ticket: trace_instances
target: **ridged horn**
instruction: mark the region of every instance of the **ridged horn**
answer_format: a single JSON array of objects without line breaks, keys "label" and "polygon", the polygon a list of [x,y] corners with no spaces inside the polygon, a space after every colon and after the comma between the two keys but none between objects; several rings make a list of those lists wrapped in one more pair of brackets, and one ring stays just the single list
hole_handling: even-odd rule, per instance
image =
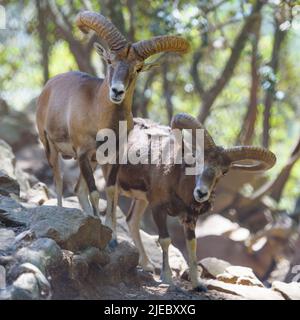
[{"label": "ridged horn", "polygon": [[144,60],[153,55],[162,52],[176,52],[182,54],[188,53],[190,47],[188,41],[183,38],[179,36],[171,36],[165,35],[167,36],[157,36],[150,39],[146,40],[139,41],[133,44],[133,47],[138,55]]},{"label": "ridged horn", "polygon": [[98,13],[93,12],[89,11],[81,11],[77,16],[76,20],[76,24],[82,32],[87,33],[89,28],[90,29],[94,30],[100,38],[104,40],[108,46],[111,51],[117,51],[123,48],[128,45],[128,41],[125,38],[109,19]]},{"label": "ridged horn", "polygon": [[[275,165],[276,161],[276,156],[270,151],[264,148],[251,146],[237,146],[230,148],[226,149],[223,151],[229,158],[232,163],[232,168],[237,169],[249,171],[263,171],[267,170],[271,168]],[[244,163],[249,161],[253,163]]]},{"label": "ridged horn", "polygon": [[174,129],[200,129],[204,129],[205,149],[211,149],[216,148],[216,146],[212,138],[204,127],[197,119],[190,115],[186,113],[180,113],[174,116],[173,117],[171,123],[171,128]]}]

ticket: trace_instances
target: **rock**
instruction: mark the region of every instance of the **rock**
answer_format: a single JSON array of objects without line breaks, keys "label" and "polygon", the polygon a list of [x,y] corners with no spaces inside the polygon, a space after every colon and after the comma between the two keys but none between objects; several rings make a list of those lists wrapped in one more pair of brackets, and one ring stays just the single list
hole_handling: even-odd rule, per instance
[{"label": "rock", "polygon": [[101,266],[107,265],[110,261],[109,255],[105,252],[98,249],[99,248],[91,247],[83,251],[78,254],[74,255],[68,253],[68,258],[69,272],[71,279],[81,280],[86,278],[89,272],[89,267],[92,263]]},{"label": "rock", "polygon": [[272,290],[277,291],[275,292],[280,292],[285,299],[288,300],[300,300],[300,283],[298,282],[294,282],[286,283],[279,281],[274,281],[272,284]]},{"label": "rock", "polygon": [[47,187],[44,183],[38,182],[33,187],[28,190],[26,194],[26,198],[29,203],[32,203],[38,205],[42,205],[47,201],[49,200],[49,191]]},{"label": "rock", "polygon": [[11,291],[8,289],[3,289],[1,290],[0,291],[0,301],[3,300],[10,300],[12,299],[11,295]]},{"label": "rock", "polygon": [[36,183],[36,178],[32,175],[30,175],[26,172],[21,169],[19,165],[19,162],[17,162],[15,169],[15,175],[19,185],[20,185],[20,197],[21,197],[25,198],[27,193],[30,188],[30,186]]},{"label": "rock", "polygon": [[40,269],[30,263],[25,263],[20,266],[19,265],[19,269],[20,273],[30,273],[34,274],[38,282],[40,292],[40,296],[46,299],[50,299],[51,297],[51,288],[50,284],[47,279],[41,271]]},{"label": "rock", "polygon": [[14,281],[11,291],[11,296],[13,300],[36,300],[40,298],[40,292],[39,285],[38,281],[36,277],[33,273],[23,273],[18,277],[16,281]]},{"label": "rock", "polygon": [[1,264],[0,266],[0,290],[2,290],[6,288],[6,270]]},{"label": "rock", "polygon": [[29,262],[38,268],[44,273],[50,269],[50,268],[54,268],[62,264],[63,255],[59,247],[54,240],[47,238],[39,238],[30,245],[30,246],[19,249],[16,254],[16,258],[22,263]]},{"label": "rock", "polygon": [[94,247],[90,247],[81,252],[80,252],[79,256],[83,259],[89,264],[95,263],[101,266],[103,266],[109,263],[110,262],[110,258],[107,252],[100,250],[99,249]]},{"label": "rock", "polygon": [[16,180],[15,169],[15,157],[10,146],[4,141],[0,139],[0,169],[1,167],[0,174],[0,194],[7,196],[11,194],[11,193],[14,194],[19,195],[20,191],[20,187],[18,181]]},{"label": "rock", "polygon": [[26,209],[15,200],[9,197],[7,197],[0,195],[0,222],[2,222],[5,226],[9,227],[18,226],[29,226],[30,224],[31,219],[31,215],[28,211],[27,209]]},{"label": "rock", "polygon": [[10,250],[12,249],[15,242],[15,234],[13,230],[6,229],[2,228],[0,228],[0,255],[1,253],[1,252],[5,252]]},{"label": "rock", "polygon": [[0,115],[1,117],[6,116],[9,112],[9,107],[5,100],[0,97]]},{"label": "rock", "polygon": [[12,149],[9,144],[8,144],[3,140],[0,139],[0,167],[2,171],[3,171],[9,176],[13,178],[15,178],[15,157],[13,153]]},{"label": "rock", "polygon": [[239,296],[244,298],[248,300],[284,300],[281,294],[273,290],[256,286],[248,286],[236,284],[225,283],[218,280],[211,279],[205,281],[206,287],[207,285],[208,290],[215,290],[220,292],[227,293]]},{"label": "rock", "polygon": [[13,152],[11,147],[4,141],[0,139],[0,194],[5,195],[9,195],[10,193],[14,194],[19,195],[21,190],[24,194],[29,188],[29,175],[19,168],[16,164],[15,156]]},{"label": "rock", "polygon": [[4,140],[16,150],[21,148],[25,145],[27,146],[33,143],[36,143],[37,139],[36,131],[34,129],[33,123],[30,121],[25,113],[10,110],[8,114],[0,118],[0,138]]},{"label": "rock", "polygon": [[[75,196],[71,196],[63,199],[63,206],[67,208],[73,208],[81,210],[80,203],[79,205],[78,198]],[[106,207],[106,201],[102,199],[100,199],[99,202],[99,208],[100,212],[101,212],[105,211]],[[56,206],[57,204],[57,200],[55,199],[48,199],[44,204],[44,205],[51,206]],[[116,211],[120,211],[119,207]],[[122,213],[123,217],[125,216]]]},{"label": "rock", "polygon": [[216,279],[216,277],[224,272],[225,272],[226,268],[232,266],[229,262],[219,259],[212,257],[202,259],[198,264],[202,267],[202,272],[201,277],[205,278],[209,278]]},{"label": "rock", "polygon": [[[74,197],[68,197],[63,199],[63,207],[68,208],[76,209],[81,210],[80,203],[79,205],[78,199],[75,195]],[[47,206],[57,206],[57,200],[56,198],[52,198],[46,201],[45,201],[44,205]]]},{"label": "rock", "polygon": [[226,268],[224,272],[218,275],[217,276],[217,280],[222,281],[226,283],[237,284],[249,286],[253,286],[264,287],[261,281],[256,277],[251,268],[236,266],[230,266]]},{"label": "rock", "polygon": [[[294,251],[293,256],[290,262],[290,265],[289,270],[285,277],[284,281],[288,283],[293,282],[299,282],[300,280],[300,237],[298,237],[298,238],[294,245]],[[300,234],[300,228],[298,225],[298,234]]]},{"label": "rock", "polygon": [[111,230],[107,227],[101,224],[100,219],[90,216],[86,217],[80,210],[50,206],[43,206],[29,210],[32,218],[30,226],[31,230],[35,233],[36,237],[45,237],[50,238],[57,242],[63,249],[74,251],[79,251],[91,246],[102,249],[104,249],[111,238]]},{"label": "rock", "polygon": [[4,195],[5,196],[9,196],[10,194],[14,194],[18,196],[19,196],[20,192],[20,186],[17,180],[14,179],[5,173],[4,171],[0,170],[0,194]]},{"label": "rock", "polygon": [[107,280],[111,283],[115,283],[120,281],[124,277],[134,270],[138,264],[139,259],[139,255],[137,249],[133,245],[126,241],[121,241],[115,249],[110,255],[110,263],[105,266],[103,270],[107,276]]}]

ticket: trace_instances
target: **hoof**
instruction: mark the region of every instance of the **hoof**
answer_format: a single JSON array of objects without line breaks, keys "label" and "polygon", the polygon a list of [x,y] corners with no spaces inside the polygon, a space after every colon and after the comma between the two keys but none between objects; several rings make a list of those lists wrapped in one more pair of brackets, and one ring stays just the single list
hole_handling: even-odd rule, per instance
[{"label": "hoof", "polygon": [[169,292],[173,292],[183,294],[187,292],[185,291],[177,285],[173,284],[171,284],[168,289],[167,291]]},{"label": "hoof", "polygon": [[143,263],[139,263],[139,264],[142,268],[144,271],[148,272],[155,273],[155,267],[152,263],[148,261],[149,262]]},{"label": "hoof", "polygon": [[162,283],[169,284],[171,286],[173,286],[174,285],[172,277],[172,275],[168,274],[161,274],[160,279]]},{"label": "hoof", "polygon": [[201,292],[203,293],[208,291],[207,287],[206,286],[202,284],[198,284],[197,286],[192,289],[197,292]]},{"label": "hoof", "polygon": [[114,239],[110,240],[110,242],[108,243],[108,247],[113,250],[114,249],[118,246],[118,243],[116,239]]}]

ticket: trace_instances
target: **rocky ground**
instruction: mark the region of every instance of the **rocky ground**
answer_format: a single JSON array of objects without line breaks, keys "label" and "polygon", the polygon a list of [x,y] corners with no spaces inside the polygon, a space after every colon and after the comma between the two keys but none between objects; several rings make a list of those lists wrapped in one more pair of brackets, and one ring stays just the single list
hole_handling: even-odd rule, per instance
[{"label": "rocky ground", "polygon": [[[170,263],[173,270],[176,287],[171,287],[161,282],[158,275],[161,267],[161,251],[157,242],[157,237],[150,235],[143,231],[141,233],[145,247],[155,266],[156,274],[144,272],[138,265],[138,253],[129,236],[124,217],[120,209],[118,211],[118,223],[119,245],[113,250],[108,247],[112,232],[97,218],[84,216],[75,197],[67,198],[64,202],[64,208],[58,208],[50,190],[33,176],[25,173],[17,167],[13,152],[8,144],[0,139],[0,299],[125,299],[212,300],[227,299],[300,299],[300,283],[286,283],[274,281],[271,288],[266,288],[249,268],[233,266],[224,261],[213,258],[207,258],[199,262],[199,269],[202,279],[206,283],[208,290],[205,294],[192,291],[188,275],[187,265],[180,251],[172,245],[170,249]],[[106,203],[103,199],[100,204],[104,211]]]}]

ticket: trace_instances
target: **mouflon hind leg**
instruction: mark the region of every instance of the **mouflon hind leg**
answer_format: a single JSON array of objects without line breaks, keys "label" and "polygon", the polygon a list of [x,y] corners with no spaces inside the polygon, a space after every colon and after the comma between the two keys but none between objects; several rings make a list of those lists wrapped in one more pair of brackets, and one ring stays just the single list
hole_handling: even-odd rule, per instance
[{"label": "mouflon hind leg", "polygon": [[86,183],[84,178],[83,177],[81,173],[75,188],[75,192],[77,196],[82,209],[86,215],[94,216],[93,215],[93,209],[89,200],[89,192],[88,187]]},{"label": "mouflon hind leg", "polygon": [[154,207],[156,208],[152,208],[153,217],[155,222],[158,229],[159,239],[159,243],[162,249],[162,263],[161,280],[166,283],[173,285],[172,274],[172,272],[169,263],[169,259],[168,252],[171,241],[167,228],[167,214],[165,210],[158,208],[160,207]]},{"label": "mouflon hind leg", "polygon": [[53,171],[54,178],[54,182],[57,196],[57,205],[61,207],[62,207],[62,202],[63,186],[63,182],[60,170],[60,164],[59,153],[56,148],[53,142],[46,136],[47,142],[47,146],[46,153],[49,165],[50,165]]},{"label": "mouflon hind leg", "polygon": [[132,200],[132,201],[126,220],[130,233],[135,245],[138,250],[139,254],[139,264],[143,269],[145,271],[149,271],[154,273],[155,269],[154,265],[148,257],[142,242],[140,232],[140,221],[144,213],[146,208],[147,208],[148,202],[144,200]]},{"label": "mouflon hind leg", "polygon": [[88,152],[84,152],[86,153],[81,153],[78,159],[80,168],[82,175],[86,182],[89,193],[89,199],[91,203],[94,215],[99,217],[100,219],[99,204],[100,196],[99,192],[96,187],[95,180],[94,178],[92,165],[91,165]]}]

